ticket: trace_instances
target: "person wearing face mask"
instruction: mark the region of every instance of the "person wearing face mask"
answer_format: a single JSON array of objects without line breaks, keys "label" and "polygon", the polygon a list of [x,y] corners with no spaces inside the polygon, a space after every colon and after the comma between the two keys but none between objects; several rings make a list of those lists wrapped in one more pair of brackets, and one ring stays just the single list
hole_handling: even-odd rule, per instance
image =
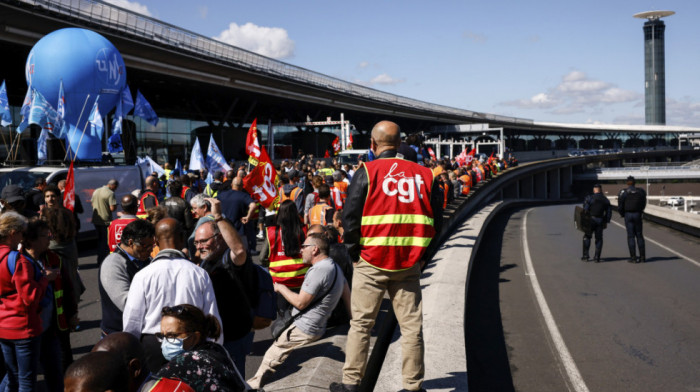
[{"label": "person wearing face mask", "polygon": [[100,294],[102,313],[101,329],[103,337],[111,333],[122,331],[122,317],[131,283],[136,273],[149,264],[151,259],[150,255],[155,243],[155,228],[149,221],[137,219],[126,225],[121,233],[121,238],[113,253],[109,254],[99,268],[98,274],[99,278],[98,283]]},{"label": "person wearing face mask", "polygon": [[220,345],[206,339],[217,339],[221,333],[221,326],[216,317],[204,314],[200,309],[195,306],[187,304],[162,308],[161,331],[155,335],[161,342],[162,355],[169,361],[155,374],[159,377],[164,377],[182,380],[197,392],[220,390],[225,391],[246,391],[246,385],[224,348]]}]

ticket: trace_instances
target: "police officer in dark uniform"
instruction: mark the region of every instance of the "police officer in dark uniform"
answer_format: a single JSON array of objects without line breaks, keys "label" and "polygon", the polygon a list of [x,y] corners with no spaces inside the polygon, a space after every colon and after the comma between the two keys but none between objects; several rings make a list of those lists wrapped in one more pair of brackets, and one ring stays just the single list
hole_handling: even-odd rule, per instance
[{"label": "police officer in dark uniform", "polygon": [[592,234],[595,234],[595,253],[594,260],[596,263],[600,262],[603,240],[603,231],[607,226],[611,219],[612,215],[612,208],[608,199],[602,192],[602,186],[596,183],[593,187],[593,194],[588,195],[585,199],[583,205],[583,209],[591,215],[591,230],[584,233],[583,242],[583,255],[581,260],[586,261],[590,261],[589,252]]},{"label": "police officer in dark uniform", "polygon": [[[620,191],[618,198],[618,210],[620,214],[624,219],[627,232],[628,244],[630,255],[629,263],[641,263],[645,262],[645,243],[642,231],[642,214],[646,205],[646,193],[643,189],[635,187],[635,181],[634,177],[630,176],[626,179],[628,187]],[[637,246],[639,250],[639,258],[636,257],[636,250]]]}]

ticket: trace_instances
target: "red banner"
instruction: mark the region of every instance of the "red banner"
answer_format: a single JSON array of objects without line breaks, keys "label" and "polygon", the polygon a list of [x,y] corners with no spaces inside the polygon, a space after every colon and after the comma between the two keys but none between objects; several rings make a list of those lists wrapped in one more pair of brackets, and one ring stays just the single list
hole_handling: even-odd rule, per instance
[{"label": "red banner", "polygon": [[353,149],[353,139],[352,132],[348,132],[348,142],[347,149]]},{"label": "red banner", "polygon": [[333,141],[332,145],[334,153],[334,155],[338,155],[338,154],[341,150],[341,144],[338,136],[336,136],[336,137]]},{"label": "red banner", "polygon": [[66,179],[66,183],[64,191],[63,202],[64,206],[70,210],[74,212],[75,200],[75,192],[74,175],[74,171],[73,162],[71,162],[68,173]]},{"label": "red banner", "polygon": [[249,162],[253,165],[257,166],[262,164],[262,162],[269,162],[271,161],[267,153],[265,148],[261,146],[258,138],[257,125],[257,117],[251,125],[248,132],[246,140],[246,152],[249,156]]},{"label": "red banner", "polygon": [[436,160],[437,160],[437,158],[432,148],[428,147],[430,148],[427,148],[429,154],[431,158],[431,159]]},{"label": "red banner", "polygon": [[277,187],[279,179],[276,171],[273,165],[269,162],[264,162],[260,161],[260,164],[255,167],[243,180],[244,189],[261,205],[265,208],[269,210],[277,209],[279,198],[277,191]]}]

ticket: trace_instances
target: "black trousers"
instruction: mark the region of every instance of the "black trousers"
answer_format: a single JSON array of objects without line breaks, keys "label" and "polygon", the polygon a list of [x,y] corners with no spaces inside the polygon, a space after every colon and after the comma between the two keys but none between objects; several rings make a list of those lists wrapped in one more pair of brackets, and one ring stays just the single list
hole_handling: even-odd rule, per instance
[{"label": "black trousers", "polygon": [[627,234],[629,252],[631,257],[636,257],[636,248],[639,248],[639,254],[641,257],[645,257],[645,241],[643,235],[643,231],[642,212],[626,212],[624,217]]},{"label": "black trousers", "polygon": [[583,240],[583,257],[589,257],[589,252],[591,240],[592,236],[595,235],[595,258],[599,258],[601,254],[602,250],[603,242],[603,232],[605,224],[603,218],[591,217],[591,232],[584,233]]}]

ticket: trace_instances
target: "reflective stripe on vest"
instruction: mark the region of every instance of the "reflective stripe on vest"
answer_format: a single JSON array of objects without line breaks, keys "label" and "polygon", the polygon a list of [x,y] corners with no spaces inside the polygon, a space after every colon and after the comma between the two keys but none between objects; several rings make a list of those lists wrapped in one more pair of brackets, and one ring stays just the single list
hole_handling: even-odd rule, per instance
[{"label": "reflective stripe on vest", "polygon": [[269,271],[272,278],[273,282],[282,284],[290,288],[296,288],[301,287],[304,277],[310,266],[304,263],[300,253],[294,257],[285,256],[281,233],[277,231],[277,226],[272,226],[267,228],[268,240],[268,244],[270,249],[269,260]]},{"label": "reflective stripe on vest", "polygon": [[390,271],[398,271],[410,268],[420,259],[435,234],[432,208],[430,204],[430,194],[434,178],[431,170],[409,161],[397,158],[382,158],[361,165],[367,171],[368,185],[368,192],[362,213],[360,248],[360,257],[371,265],[379,269]]}]

